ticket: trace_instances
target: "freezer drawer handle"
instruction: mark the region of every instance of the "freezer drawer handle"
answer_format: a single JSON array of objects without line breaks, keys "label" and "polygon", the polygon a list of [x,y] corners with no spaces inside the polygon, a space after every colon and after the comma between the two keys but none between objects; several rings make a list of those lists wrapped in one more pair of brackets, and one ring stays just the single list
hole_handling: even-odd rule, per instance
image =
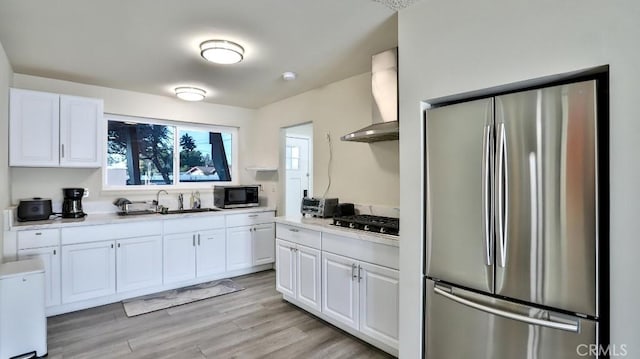
[{"label": "freezer drawer handle", "polygon": [[442,289],[434,285],[434,292],[449,299],[472,308],[509,319],[520,321],[528,324],[548,327],[550,328],[573,332],[577,333],[579,329],[578,321],[571,324],[534,318],[528,316],[510,312],[476,303],[470,300],[457,296]]}]

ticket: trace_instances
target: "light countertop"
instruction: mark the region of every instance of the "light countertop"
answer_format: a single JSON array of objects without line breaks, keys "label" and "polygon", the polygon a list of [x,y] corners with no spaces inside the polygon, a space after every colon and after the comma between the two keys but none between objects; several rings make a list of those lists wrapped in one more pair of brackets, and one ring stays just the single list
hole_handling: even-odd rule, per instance
[{"label": "light countertop", "polygon": [[269,211],[275,211],[274,207],[250,207],[252,208],[226,209],[216,211],[161,215],[163,214],[151,214],[122,216],[115,213],[104,213],[88,214],[86,217],[78,219],[67,219],[59,218],[47,220],[37,221],[19,222],[14,219],[11,225],[10,229],[15,231],[24,230],[48,229],[110,224],[133,222],[152,221],[172,219],[214,216],[221,216],[233,214],[238,214]]},{"label": "light countertop", "polygon": [[341,236],[373,242],[396,247],[399,247],[399,236],[369,232],[360,230],[347,228],[333,225],[332,223],[332,219],[327,219],[307,217],[297,216],[283,217],[276,217],[274,222],[323,232]]}]

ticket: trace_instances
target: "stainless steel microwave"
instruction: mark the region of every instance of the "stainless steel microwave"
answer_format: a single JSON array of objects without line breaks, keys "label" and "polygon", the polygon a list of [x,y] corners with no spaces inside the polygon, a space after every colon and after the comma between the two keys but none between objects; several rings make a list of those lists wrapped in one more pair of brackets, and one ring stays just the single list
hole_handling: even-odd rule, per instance
[{"label": "stainless steel microwave", "polygon": [[214,206],[220,208],[233,208],[254,207],[259,206],[259,200],[258,198],[259,186],[245,186],[239,185],[237,186],[214,186]]}]

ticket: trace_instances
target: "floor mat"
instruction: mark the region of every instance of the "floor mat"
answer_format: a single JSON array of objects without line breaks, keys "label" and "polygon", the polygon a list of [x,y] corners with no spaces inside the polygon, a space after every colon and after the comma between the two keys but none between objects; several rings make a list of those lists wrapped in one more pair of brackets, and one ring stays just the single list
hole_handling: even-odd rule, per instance
[{"label": "floor mat", "polygon": [[219,280],[195,285],[161,292],[122,301],[127,316],[131,317],[185,304],[226,294],[231,293],[245,289],[234,282],[230,279]]}]

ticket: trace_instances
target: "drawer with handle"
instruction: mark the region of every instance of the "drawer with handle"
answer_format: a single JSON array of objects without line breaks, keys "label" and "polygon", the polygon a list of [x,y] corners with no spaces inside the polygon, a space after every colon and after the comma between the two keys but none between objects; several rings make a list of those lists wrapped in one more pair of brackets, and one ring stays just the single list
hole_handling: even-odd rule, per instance
[{"label": "drawer with handle", "polygon": [[262,211],[264,212],[259,212],[236,214],[232,214],[226,215],[226,227],[234,227],[252,225],[260,224],[265,223],[270,223],[274,222],[274,211]]},{"label": "drawer with handle", "polygon": [[29,230],[21,231],[17,232],[18,248],[19,250],[26,249],[39,248],[59,245],[60,237],[60,233],[59,229],[45,229],[41,230]]},{"label": "drawer with handle", "polygon": [[321,249],[321,232],[316,231],[299,227],[278,223],[276,225],[276,237],[282,239],[307,246],[312,248]]}]

